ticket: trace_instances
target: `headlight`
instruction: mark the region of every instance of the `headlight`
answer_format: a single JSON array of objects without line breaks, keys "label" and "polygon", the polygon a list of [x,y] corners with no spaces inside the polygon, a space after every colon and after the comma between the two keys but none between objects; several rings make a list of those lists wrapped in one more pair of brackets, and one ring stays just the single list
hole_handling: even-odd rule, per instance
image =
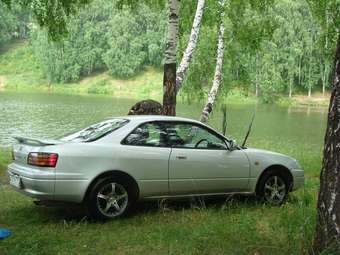
[{"label": "headlight", "polygon": [[300,164],[298,161],[299,160],[293,159],[295,167],[294,165],[295,170],[296,169],[302,169],[301,165]]}]

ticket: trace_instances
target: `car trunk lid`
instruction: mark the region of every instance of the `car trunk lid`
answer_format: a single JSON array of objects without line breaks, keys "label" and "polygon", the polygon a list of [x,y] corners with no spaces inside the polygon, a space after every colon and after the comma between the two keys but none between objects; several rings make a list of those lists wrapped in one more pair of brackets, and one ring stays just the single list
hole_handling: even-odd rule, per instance
[{"label": "car trunk lid", "polygon": [[14,137],[18,142],[18,143],[13,145],[13,158],[14,162],[22,164],[27,165],[27,159],[30,152],[39,152],[46,146],[51,146],[61,144],[65,142],[63,142],[58,140],[44,139],[28,138],[24,137]]}]

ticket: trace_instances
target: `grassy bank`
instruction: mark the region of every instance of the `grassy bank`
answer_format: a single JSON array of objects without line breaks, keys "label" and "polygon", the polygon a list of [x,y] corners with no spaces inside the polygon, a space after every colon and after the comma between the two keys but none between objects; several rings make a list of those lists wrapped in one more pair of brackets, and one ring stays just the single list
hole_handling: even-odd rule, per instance
[{"label": "grassy bank", "polygon": [[[214,199],[208,199],[203,203],[186,200],[181,201],[149,202],[139,204],[136,210],[129,217],[104,223],[99,223],[88,221],[85,212],[79,208],[56,208],[38,207],[33,204],[32,200],[14,191],[6,184],[0,186],[0,226],[9,228],[13,233],[11,237],[0,241],[0,254],[141,254],[307,254],[311,243],[315,224],[315,209],[318,180],[316,174],[320,166],[320,160],[309,160],[310,158],[319,159],[319,155],[310,155],[306,153],[298,157],[306,171],[307,179],[305,189],[292,193],[287,203],[279,207],[271,207],[258,202],[251,198],[242,198],[234,197]],[[0,158],[0,183],[7,183],[4,173],[5,167],[10,160],[10,153],[2,151]]]},{"label": "grassy bank", "polygon": [[[3,90],[23,92],[44,92],[66,94],[95,94],[108,95],[116,97],[143,99],[149,98],[161,100],[162,96],[162,84],[163,74],[161,70],[156,70],[153,68],[146,68],[144,71],[132,78],[124,80],[112,77],[106,72],[99,72],[83,78],[80,81],[71,83],[53,83],[49,84],[43,76],[42,71],[33,55],[32,49],[27,42],[17,42],[8,46],[0,52],[0,91]],[[324,96],[317,94],[310,98],[300,95],[289,98],[282,96],[277,98],[276,103],[283,105],[288,105],[327,106],[329,102],[329,95]],[[258,100],[254,97],[250,97],[236,89],[230,92],[227,97],[223,99],[231,103],[253,103]],[[179,99],[184,99],[186,95],[180,95]]]}]

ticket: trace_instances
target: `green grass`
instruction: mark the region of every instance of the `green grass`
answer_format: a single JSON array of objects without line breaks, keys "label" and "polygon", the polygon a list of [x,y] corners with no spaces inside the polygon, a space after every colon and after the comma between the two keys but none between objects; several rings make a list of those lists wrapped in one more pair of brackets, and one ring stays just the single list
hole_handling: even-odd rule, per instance
[{"label": "green grass", "polygon": [[[129,217],[104,223],[92,222],[87,220],[85,211],[80,208],[55,208],[35,206],[30,199],[14,191],[6,184],[0,186],[0,226],[8,228],[13,232],[12,236],[0,241],[0,254],[151,254],[307,254],[312,240],[315,223],[316,213],[315,207],[318,184],[318,179],[315,175],[320,166],[320,161],[308,161],[317,155],[304,154],[306,158],[299,158],[306,170],[307,178],[305,188],[291,194],[289,200],[280,207],[271,207],[258,202],[254,199],[234,197],[213,199],[206,199],[205,203],[189,200],[141,203]],[[2,151],[0,158],[0,183],[7,183],[4,174],[5,166],[10,160],[10,153]]]}]

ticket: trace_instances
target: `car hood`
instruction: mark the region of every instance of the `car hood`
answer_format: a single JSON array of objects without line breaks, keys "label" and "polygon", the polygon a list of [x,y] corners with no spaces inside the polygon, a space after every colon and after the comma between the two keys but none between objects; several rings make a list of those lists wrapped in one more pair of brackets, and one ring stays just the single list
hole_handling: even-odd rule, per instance
[{"label": "car hood", "polygon": [[297,160],[287,155],[271,151],[253,148],[247,148],[242,150],[245,152],[249,159],[249,160],[254,161],[260,161],[269,165],[275,164],[279,164],[284,166],[288,168],[289,169],[299,169],[301,168]]}]

